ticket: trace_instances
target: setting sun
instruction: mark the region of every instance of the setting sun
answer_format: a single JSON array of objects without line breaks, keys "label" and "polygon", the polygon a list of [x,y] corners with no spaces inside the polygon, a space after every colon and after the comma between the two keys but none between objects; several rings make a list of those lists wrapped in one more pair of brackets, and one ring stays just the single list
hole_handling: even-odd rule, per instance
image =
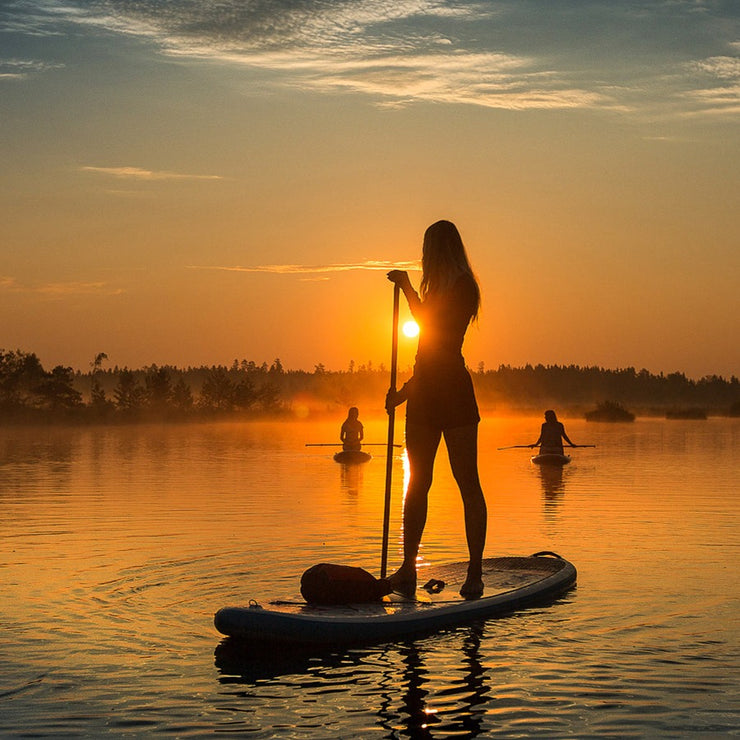
[{"label": "setting sun", "polygon": [[417,323],[413,320],[409,320],[404,323],[402,329],[403,334],[407,337],[411,338],[416,337],[419,333],[419,327]]}]

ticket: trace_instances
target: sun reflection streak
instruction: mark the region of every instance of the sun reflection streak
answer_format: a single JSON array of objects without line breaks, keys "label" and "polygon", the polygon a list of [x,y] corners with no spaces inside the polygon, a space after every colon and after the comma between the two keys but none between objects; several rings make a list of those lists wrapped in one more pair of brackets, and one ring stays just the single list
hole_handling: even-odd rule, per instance
[{"label": "sun reflection streak", "polygon": [[[405,508],[405,504],[410,480],[410,466],[407,448],[404,446],[401,457],[403,469],[403,484],[402,507],[402,513]],[[423,545],[420,545],[419,552],[416,559],[417,567],[425,561],[421,553],[422,548],[423,550]],[[400,536],[400,545],[403,550],[403,515],[399,532]]]},{"label": "sun reflection streak", "polygon": [[401,457],[403,469],[403,492],[402,501],[404,506],[409,484],[410,476],[410,467],[407,448],[404,446]]}]

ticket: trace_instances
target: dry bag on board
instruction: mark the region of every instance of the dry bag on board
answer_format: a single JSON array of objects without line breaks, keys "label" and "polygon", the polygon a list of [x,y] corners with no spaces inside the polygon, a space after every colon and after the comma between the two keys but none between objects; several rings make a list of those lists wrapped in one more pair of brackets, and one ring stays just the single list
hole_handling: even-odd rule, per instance
[{"label": "dry bag on board", "polygon": [[390,584],[384,579],[378,579],[367,571],[359,567],[325,563],[321,563],[311,567],[303,573],[301,580],[301,594],[309,604],[334,605],[380,601],[383,596],[391,592]]}]

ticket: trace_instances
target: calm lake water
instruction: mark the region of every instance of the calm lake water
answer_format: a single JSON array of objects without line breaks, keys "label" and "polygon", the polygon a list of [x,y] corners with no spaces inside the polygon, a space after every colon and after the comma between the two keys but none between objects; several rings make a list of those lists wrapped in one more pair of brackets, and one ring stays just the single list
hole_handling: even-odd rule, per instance
[{"label": "calm lake water", "polygon": [[[579,571],[577,588],[552,605],[410,641],[318,654],[248,652],[216,633],[211,618],[221,605],[297,597],[300,573],[319,561],[343,562],[379,571],[385,460],[382,446],[365,466],[346,469],[332,461],[332,448],[306,447],[305,442],[333,442],[342,421],[0,431],[0,657],[0,736],[208,736],[221,733],[253,738],[710,737],[737,735],[740,726],[737,557],[740,538],[738,507],[740,420],[676,421],[640,418],[633,424],[593,424],[564,418],[571,439],[598,447],[573,451],[573,462],[558,476],[529,464],[529,450],[496,451],[496,447],[534,441],[541,418],[485,419],[481,426],[481,475],[489,504],[488,557],[553,550],[572,561]],[[425,567],[466,557],[460,502],[441,449],[422,552]],[[390,566],[397,565],[404,466],[400,449],[395,459]],[[366,441],[385,441],[385,419],[366,420]]]}]

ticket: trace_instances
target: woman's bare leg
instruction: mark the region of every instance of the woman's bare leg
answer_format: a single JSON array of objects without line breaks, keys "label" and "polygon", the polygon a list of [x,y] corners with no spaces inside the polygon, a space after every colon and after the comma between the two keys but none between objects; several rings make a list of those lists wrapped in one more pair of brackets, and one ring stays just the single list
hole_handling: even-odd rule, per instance
[{"label": "woman's bare leg", "polygon": [[463,502],[466,536],[469,553],[469,564],[466,580],[460,592],[463,596],[472,597],[480,596],[483,592],[482,569],[482,558],[485,545],[487,526],[487,506],[478,475],[477,456],[477,425],[468,426],[445,430],[444,435],[453,474],[460,490]]},{"label": "woman's bare leg", "polygon": [[406,425],[406,445],[409,461],[410,472],[409,483],[405,498],[403,515],[404,557],[402,565],[389,579],[394,589],[410,595],[415,592],[416,582],[416,562],[421,539],[426,521],[428,493],[432,483],[434,462],[441,435],[440,432],[423,426]]}]

